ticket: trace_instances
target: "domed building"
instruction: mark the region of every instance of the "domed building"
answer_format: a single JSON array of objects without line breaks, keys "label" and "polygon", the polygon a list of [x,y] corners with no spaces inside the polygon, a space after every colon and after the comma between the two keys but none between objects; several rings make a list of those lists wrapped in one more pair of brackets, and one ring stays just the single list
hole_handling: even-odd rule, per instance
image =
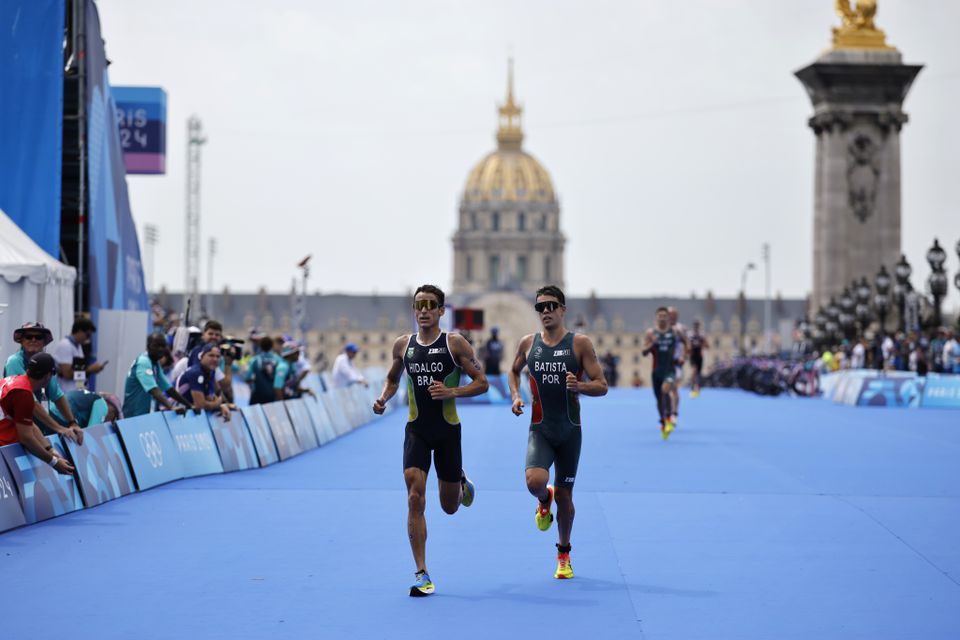
[{"label": "domed building", "polygon": [[523,149],[522,108],[514,101],[512,64],[510,65],[506,102],[499,108],[499,127],[496,135],[497,149],[486,156],[470,171],[459,207],[459,227],[453,237],[454,259],[453,291],[461,295],[501,290],[517,290],[529,293],[548,283],[564,286],[563,255],[565,240],[559,225],[559,205],[549,173],[535,158]]}]

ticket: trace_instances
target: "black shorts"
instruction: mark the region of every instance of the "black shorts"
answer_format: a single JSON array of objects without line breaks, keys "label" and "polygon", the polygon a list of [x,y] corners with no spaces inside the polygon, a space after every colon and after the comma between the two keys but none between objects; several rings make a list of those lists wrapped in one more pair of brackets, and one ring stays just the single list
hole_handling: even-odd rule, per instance
[{"label": "black shorts", "polygon": [[698,356],[691,356],[690,360],[692,367],[699,371],[702,368],[703,364],[703,356],[696,357]]},{"label": "black shorts", "polygon": [[439,479],[448,482],[460,482],[462,470],[461,425],[438,424],[435,428],[415,428],[411,423],[407,423],[405,431],[403,462],[404,469],[417,468],[429,473],[431,465],[431,450]]},{"label": "black shorts", "polygon": [[525,469],[536,468],[549,469],[553,464],[555,476],[554,486],[573,487],[576,478],[582,443],[582,430],[578,428],[573,429],[567,437],[560,441],[549,438],[538,429],[530,428],[527,448]]}]

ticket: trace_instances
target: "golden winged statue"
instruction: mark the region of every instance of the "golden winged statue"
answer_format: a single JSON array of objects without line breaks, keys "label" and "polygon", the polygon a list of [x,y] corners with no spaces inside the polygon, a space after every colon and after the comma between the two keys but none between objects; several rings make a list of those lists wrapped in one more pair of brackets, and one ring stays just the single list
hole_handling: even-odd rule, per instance
[{"label": "golden winged statue", "polygon": [[834,48],[879,49],[894,49],[886,44],[884,32],[875,26],[874,20],[877,10],[877,0],[856,0],[855,9],[851,5],[850,0],[835,0],[835,8],[842,21],[842,26],[833,28],[833,42]]}]

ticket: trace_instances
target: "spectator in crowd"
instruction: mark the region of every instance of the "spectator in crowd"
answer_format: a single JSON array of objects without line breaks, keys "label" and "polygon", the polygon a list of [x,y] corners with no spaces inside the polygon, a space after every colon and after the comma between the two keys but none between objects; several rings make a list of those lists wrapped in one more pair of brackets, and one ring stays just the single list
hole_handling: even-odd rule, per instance
[{"label": "spectator in crowd", "polygon": [[942,356],[944,371],[950,373],[960,373],[960,343],[952,330],[946,332],[946,340],[943,347]]},{"label": "spectator in crowd", "polygon": [[358,347],[355,343],[351,342],[345,345],[342,353],[337,356],[334,362],[332,370],[332,383],[334,388],[345,388],[354,384],[361,384],[368,387],[368,383],[364,376],[354,367],[353,362],[359,351]]},{"label": "spectator in crowd", "polygon": [[284,345],[281,354],[281,358],[276,370],[274,388],[276,400],[281,400],[301,397],[304,392],[314,396],[313,390],[300,388],[295,365],[300,356],[301,348],[299,344],[293,341],[287,341]]},{"label": "spectator in crowd", "polygon": [[188,368],[176,381],[176,389],[181,395],[190,400],[195,410],[218,411],[229,422],[232,409],[236,410],[236,406],[228,403],[218,391],[215,380],[215,372],[219,370],[221,358],[221,353],[219,345],[208,342],[201,346],[198,363]]},{"label": "spectator in crowd", "polygon": [[[34,419],[40,423],[46,432],[61,434],[82,445],[83,434],[72,413],[55,374],[45,386],[35,391]],[[27,372],[26,365],[33,356],[43,352],[44,347],[53,341],[52,332],[41,323],[26,323],[14,332],[13,338],[14,342],[21,344],[21,349],[9,357],[4,368],[4,377],[22,375]],[[58,407],[61,413],[69,421],[66,429],[53,419],[42,402],[45,395],[48,402]]]},{"label": "spectator in crowd", "polygon": [[883,363],[883,369],[887,371],[895,370],[896,358],[896,345],[891,335],[889,334],[884,336],[881,346],[881,352]]},{"label": "spectator in crowd", "polygon": [[939,327],[930,343],[930,359],[934,373],[944,373],[943,352],[943,348],[946,342],[946,331],[944,327]]},{"label": "spectator in crowd", "polygon": [[[200,352],[204,345],[211,344],[220,346],[224,340],[222,324],[215,320],[208,320],[204,325],[201,337],[201,343],[193,348],[187,359],[186,368],[194,366],[199,363]],[[233,398],[232,385],[232,370],[233,358],[229,352],[220,360],[220,364],[215,373],[215,382],[218,393],[224,396],[231,403]],[[174,379],[178,378],[184,372],[175,367]]]},{"label": "spectator in crowd", "polygon": [[150,413],[152,400],[167,410],[173,410],[174,406],[167,398],[171,398],[186,408],[191,408],[191,404],[172,386],[164,374],[160,364],[162,358],[170,352],[165,337],[161,334],[152,334],[147,341],[147,350],[135,360],[126,378],[124,399],[122,408],[125,417],[133,417]]},{"label": "spectator in crowd", "polygon": [[[113,422],[120,418],[120,410],[111,394],[92,392],[86,389],[76,389],[65,393],[68,403],[75,418],[80,427],[84,428],[108,422]],[[68,426],[67,419],[62,416],[57,408],[53,407],[50,412],[53,419],[63,426]]]},{"label": "spectator in crowd", "polygon": [[492,327],[490,337],[484,346],[484,371],[487,376],[500,374],[500,364],[503,354],[503,345],[498,336],[499,331],[497,327]]},{"label": "spectator in crowd", "polygon": [[[273,339],[263,335],[258,346],[258,352],[249,362],[246,371],[246,380],[250,386],[251,392],[249,401],[251,405],[273,402],[276,398],[274,391],[278,365],[281,358],[273,350]],[[279,380],[281,390],[286,380]]]},{"label": "spectator in crowd", "polygon": [[631,380],[631,387],[638,388],[643,386],[643,380],[638,370],[634,370],[632,379]]},{"label": "spectator in crowd", "polygon": [[58,383],[62,391],[67,393],[78,388],[85,388],[87,375],[95,375],[104,369],[106,362],[87,365],[87,357],[83,347],[91,343],[93,335],[96,331],[96,327],[92,321],[86,318],[79,318],[73,324],[70,334],[59,341],[53,351],[53,355],[58,367]]},{"label": "spectator in crowd", "polygon": [[41,352],[33,355],[26,363],[26,373],[0,379],[0,430],[0,446],[19,442],[25,450],[51,466],[61,474],[70,475],[76,470],[67,460],[59,457],[53,447],[40,431],[33,421],[35,403],[35,394],[48,387],[57,370],[56,363],[51,355]]},{"label": "spectator in crowd", "polygon": [[849,361],[851,369],[863,369],[866,365],[866,348],[867,342],[865,338],[861,337],[855,344],[851,352],[851,356]]},{"label": "spectator in crowd", "polygon": [[909,369],[914,372],[919,376],[926,376],[928,372],[928,364],[926,350],[920,341],[915,341],[909,359]]},{"label": "spectator in crowd", "polygon": [[618,379],[618,370],[617,370],[619,358],[609,351],[602,359],[601,363],[604,372],[604,376],[610,387],[616,387]]},{"label": "spectator in crowd", "polygon": [[284,345],[286,341],[283,336],[277,336],[273,338],[273,349],[274,353],[280,356],[283,350]]}]

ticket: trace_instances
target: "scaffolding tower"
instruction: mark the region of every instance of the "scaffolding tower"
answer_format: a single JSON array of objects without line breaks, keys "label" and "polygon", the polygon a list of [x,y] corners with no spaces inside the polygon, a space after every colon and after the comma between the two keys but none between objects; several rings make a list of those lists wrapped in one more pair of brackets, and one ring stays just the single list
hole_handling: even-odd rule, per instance
[{"label": "scaffolding tower", "polygon": [[193,114],[188,120],[186,211],[186,234],[185,291],[188,298],[198,303],[200,259],[200,226],[201,160],[201,147],[206,141],[202,128],[201,120]]}]

